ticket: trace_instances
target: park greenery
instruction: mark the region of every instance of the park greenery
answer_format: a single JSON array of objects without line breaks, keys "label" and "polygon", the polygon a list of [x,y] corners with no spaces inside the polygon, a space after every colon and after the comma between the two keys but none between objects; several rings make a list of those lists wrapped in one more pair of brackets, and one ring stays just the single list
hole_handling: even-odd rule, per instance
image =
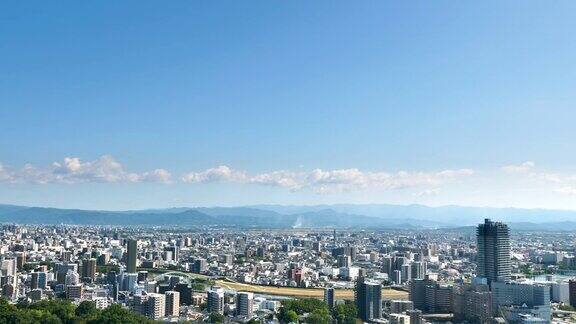
[{"label": "park greenery", "polygon": [[331,313],[327,304],[319,299],[311,298],[304,298],[302,299],[286,300],[282,302],[282,306],[278,315],[278,319],[283,323],[298,323],[299,319],[305,317],[304,322],[314,324],[326,324],[332,322],[333,319],[339,323],[356,323],[357,312],[356,307],[353,303],[349,302],[342,304],[336,305]]},{"label": "park greenery", "polygon": [[4,299],[0,299],[0,324],[89,324],[103,323],[106,324],[147,324],[156,323],[143,316],[130,311],[117,304],[114,304],[103,310],[97,309],[94,303],[89,301],[84,301],[77,306],[70,302],[65,300],[45,300],[34,303],[29,303],[23,302],[15,304],[10,304]]}]

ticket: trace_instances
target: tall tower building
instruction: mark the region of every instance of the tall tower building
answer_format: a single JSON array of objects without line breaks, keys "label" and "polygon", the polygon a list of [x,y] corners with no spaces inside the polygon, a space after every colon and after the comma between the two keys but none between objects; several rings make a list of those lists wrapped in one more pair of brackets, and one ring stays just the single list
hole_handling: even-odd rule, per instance
[{"label": "tall tower building", "polygon": [[324,289],[324,300],[330,309],[334,308],[335,304],[335,292],[334,288],[330,287]]},{"label": "tall tower building", "polygon": [[252,318],[253,316],[253,293],[245,292],[238,292],[236,296],[236,312],[238,316],[242,316],[248,318]]},{"label": "tall tower building", "polygon": [[510,249],[510,240],[509,229],[506,224],[499,222],[493,222],[486,218],[484,223],[477,226],[477,260],[478,266],[477,271],[477,275],[487,279],[489,283],[496,281],[506,281],[510,279],[511,270]]},{"label": "tall tower building", "polygon": [[165,316],[165,308],[166,296],[163,294],[151,293],[153,294],[148,294],[148,300],[146,306],[147,314],[149,318],[155,320]]},{"label": "tall tower building", "polygon": [[170,317],[171,316],[178,316],[180,311],[180,293],[177,291],[167,291],[165,294],[165,315]]},{"label": "tall tower building", "polygon": [[214,312],[222,314],[224,313],[224,291],[222,288],[218,287],[212,287],[212,289],[208,291],[207,298],[207,309],[210,313]]},{"label": "tall tower building", "polygon": [[570,306],[575,307],[576,305],[576,280],[572,279],[573,280],[569,280],[569,302]]},{"label": "tall tower building", "polygon": [[127,241],[127,272],[130,273],[136,273],[137,250],[137,241],[132,239],[131,239]]},{"label": "tall tower building", "polygon": [[92,258],[90,259],[84,259],[82,262],[82,277],[84,278],[88,278],[93,280],[95,278],[96,270],[96,259]]},{"label": "tall tower building", "polygon": [[382,302],[381,291],[382,287],[381,284],[367,281],[364,277],[358,279],[355,290],[355,300],[358,312],[358,316],[364,321],[369,322],[375,319],[380,319],[382,315]]}]

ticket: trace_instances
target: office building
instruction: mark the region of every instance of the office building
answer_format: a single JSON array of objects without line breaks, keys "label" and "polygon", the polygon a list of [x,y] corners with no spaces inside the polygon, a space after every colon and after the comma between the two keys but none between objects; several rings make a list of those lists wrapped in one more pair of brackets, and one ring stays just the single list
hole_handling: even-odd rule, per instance
[{"label": "office building", "polygon": [[222,314],[224,313],[224,291],[222,288],[218,287],[212,287],[212,289],[208,291],[207,296],[207,309],[210,313],[214,312]]},{"label": "office building", "polygon": [[576,280],[574,279],[570,280],[569,280],[568,284],[569,288],[568,287],[569,295],[569,302],[570,306],[575,307],[576,307]]},{"label": "office building", "polygon": [[374,282],[367,281],[365,278],[361,277],[356,281],[355,298],[359,318],[365,321],[370,321],[376,319],[380,319],[382,315],[382,311],[381,284]]},{"label": "office building", "polygon": [[335,305],[335,292],[334,288],[330,287],[324,289],[324,303],[325,301],[329,308],[330,309],[332,309]]},{"label": "office building", "polygon": [[427,272],[427,263],[422,261],[416,261],[411,264],[411,279],[423,279],[425,276]]},{"label": "office building", "polygon": [[509,321],[513,321],[517,320],[519,314],[530,314],[544,320],[550,321],[551,317],[550,292],[550,287],[546,285],[529,282],[493,282],[491,287],[493,303],[493,312],[498,313],[506,313]]},{"label": "office building", "polygon": [[165,316],[165,305],[166,299],[164,294],[150,293],[152,294],[148,294],[148,297],[146,305],[146,313],[149,318],[155,320]]},{"label": "office building", "polygon": [[203,273],[205,272],[207,267],[207,263],[206,259],[200,258],[198,258],[194,260],[191,271],[194,273],[199,273],[197,274]]},{"label": "office building", "polygon": [[392,281],[396,284],[399,285],[402,283],[402,271],[400,270],[394,270],[393,273]]},{"label": "office building", "polygon": [[408,300],[391,300],[390,303],[390,313],[399,314],[403,313],[414,308],[413,306],[413,302]]},{"label": "office building", "polygon": [[83,285],[81,284],[74,284],[72,285],[67,285],[66,288],[66,297],[69,299],[73,300],[78,299],[82,299],[83,293]]},{"label": "office building", "polygon": [[459,321],[467,321],[475,323],[486,323],[493,317],[492,300],[492,295],[487,285],[476,285],[464,284],[459,286],[454,287],[453,296],[453,308],[454,318]]},{"label": "office building", "polygon": [[93,258],[89,259],[86,259],[82,261],[82,278],[86,278],[92,280],[95,278],[96,270],[96,266],[97,260]]},{"label": "office building", "polygon": [[177,316],[179,315],[180,307],[180,293],[177,291],[167,291],[165,294],[165,316],[171,317],[172,316]]},{"label": "office building", "polygon": [[236,315],[247,318],[253,318],[253,308],[254,298],[253,293],[245,292],[238,292],[236,296]]},{"label": "office building", "polygon": [[410,324],[423,324],[424,322],[422,312],[421,310],[413,309],[415,310],[410,310],[406,311],[406,316],[407,314],[410,318]]},{"label": "office building", "polygon": [[178,283],[174,288],[174,290],[180,293],[180,304],[183,305],[191,305],[192,303],[192,288],[186,283]]}]

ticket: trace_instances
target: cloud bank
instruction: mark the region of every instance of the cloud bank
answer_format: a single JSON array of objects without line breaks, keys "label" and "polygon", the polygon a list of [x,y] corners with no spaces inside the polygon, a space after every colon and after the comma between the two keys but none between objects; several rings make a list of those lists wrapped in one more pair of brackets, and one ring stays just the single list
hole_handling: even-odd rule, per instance
[{"label": "cloud bank", "polygon": [[285,188],[295,191],[308,189],[318,193],[330,193],[373,188],[387,190],[425,187],[435,187],[452,180],[475,174],[472,169],[445,170],[437,172],[410,172],[402,171],[394,173],[382,172],[362,171],[356,168],[330,170],[316,169],[307,172],[282,170],[252,175],[244,171],[235,170],[227,166],[224,165],[197,172],[191,172],[182,177],[182,181],[188,183],[202,183],[229,182],[262,185]]},{"label": "cloud bank", "polygon": [[67,157],[62,161],[52,163],[49,167],[40,168],[30,164],[26,164],[21,168],[17,169],[13,169],[0,165],[0,181],[13,183],[52,184],[56,183],[61,184],[92,183],[125,183],[152,182],[171,183],[171,173],[164,169],[157,169],[141,173],[129,172],[125,170],[124,166],[109,155],[105,155],[95,160],[85,162],[76,157]]},{"label": "cloud bank", "polygon": [[174,177],[171,172],[162,168],[137,172],[130,170],[110,155],[104,155],[94,160],[83,160],[77,157],[68,157],[43,167],[27,164],[17,168],[0,163],[0,183],[25,184],[60,184],[99,183],[162,183],[167,184],[176,183],[194,185],[213,183],[230,183],[279,188],[294,192],[306,191],[321,194],[327,194],[368,190],[385,191],[407,189],[413,189],[413,195],[419,197],[434,196],[440,194],[442,188],[457,182],[474,185],[474,181],[492,181],[496,184],[500,176],[507,175],[508,184],[517,183],[542,188],[560,195],[576,195],[576,175],[539,170],[534,162],[528,161],[517,164],[505,165],[495,170],[476,171],[467,168],[432,171],[399,171],[395,172],[374,170],[362,170],[357,168],[296,170],[274,170],[267,172],[254,173],[224,165],[189,172]]}]

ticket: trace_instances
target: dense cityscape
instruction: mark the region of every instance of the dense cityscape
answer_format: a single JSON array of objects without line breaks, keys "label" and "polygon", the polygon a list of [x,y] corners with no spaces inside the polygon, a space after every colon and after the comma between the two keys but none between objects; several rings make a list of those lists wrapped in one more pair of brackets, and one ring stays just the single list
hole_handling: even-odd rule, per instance
[{"label": "dense cityscape", "polygon": [[159,324],[163,323],[314,324],[453,324],[576,324],[576,0],[470,1],[184,0],[0,1],[0,324]]},{"label": "dense cityscape", "polygon": [[362,321],[380,323],[567,323],[576,320],[576,281],[570,279],[575,273],[574,234],[567,232],[513,232],[506,224],[487,220],[475,228],[412,230],[364,230],[296,229],[244,230],[221,227],[180,228],[167,226],[163,227],[49,226],[3,225],[2,230],[1,261],[2,297],[18,307],[27,307],[50,300],[66,300],[79,307],[101,311],[115,307],[160,322],[222,322],[251,323],[297,322],[318,323]]}]

